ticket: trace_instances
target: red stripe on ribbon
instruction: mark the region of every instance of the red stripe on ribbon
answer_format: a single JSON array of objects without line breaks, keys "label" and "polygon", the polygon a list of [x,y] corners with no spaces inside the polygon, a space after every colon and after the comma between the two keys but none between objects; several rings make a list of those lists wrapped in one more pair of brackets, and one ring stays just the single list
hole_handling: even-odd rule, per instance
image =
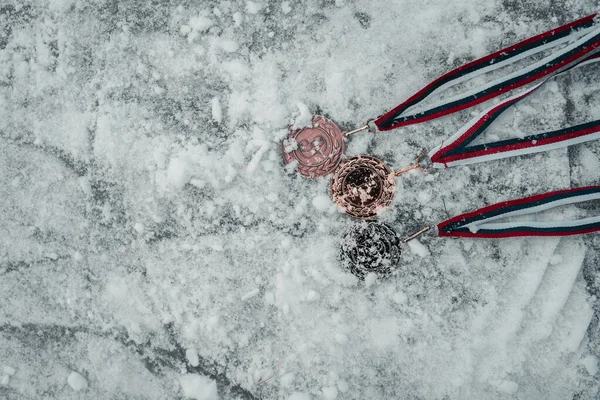
[{"label": "red stripe on ribbon", "polygon": [[[502,202],[481,208],[472,212],[459,215],[438,224],[440,236],[442,236],[442,231],[447,226],[459,222],[466,222],[472,218],[498,210],[507,207],[532,203],[551,197],[567,193],[573,193],[591,189],[600,189],[600,186],[589,186],[585,187],[568,189],[535,195],[523,198]],[[450,234],[446,234],[443,236],[452,236],[456,235],[451,233]]]},{"label": "red stripe on ribbon", "polygon": [[516,102],[524,97],[530,93],[528,92],[520,96],[509,101],[499,104],[490,110],[484,115],[462,135],[454,141],[447,146],[440,149],[435,154],[430,157],[433,162],[445,162],[440,160],[444,159],[444,154],[450,152],[461,145],[481,128],[484,123],[488,120],[502,108],[507,105]]},{"label": "red stripe on ribbon", "polygon": [[[428,85],[423,89],[412,96],[408,100],[387,113],[377,118],[374,122],[380,131],[385,131],[397,128],[427,121],[438,118],[466,109],[512,90],[516,89],[541,78],[553,72],[583,55],[598,47],[600,43],[596,42],[581,52],[567,59],[560,62],[551,68],[543,71],[539,74],[514,83],[510,85],[467,102],[430,115],[419,117],[409,120],[401,121],[387,127],[381,127],[380,124],[391,118],[400,110],[407,107],[405,106],[411,103],[417,98],[434,86],[441,80],[449,75],[457,72],[460,70],[468,67],[475,63],[480,62],[480,60],[467,64],[454,71],[449,72]],[[592,20],[597,14],[585,18]],[[492,55],[496,56],[505,50],[502,50]],[[521,46],[524,44],[518,44],[514,46]],[[554,34],[558,31],[554,29]]]},{"label": "red stripe on ribbon", "polygon": [[555,236],[569,236],[590,233],[600,231],[600,226],[597,227],[573,231],[551,232],[545,232],[526,230],[513,232],[497,233],[487,233],[457,232],[446,233],[446,232],[439,231],[439,237],[444,237],[478,238],[504,238],[513,237],[536,236],[542,237]]},{"label": "red stripe on ribbon", "polygon": [[494,154],[519,150],[547,145],[580,137],[593,133],[600,132],[600,126],[597,126],[554,137],[539,139],[537,139],[534,144],[533,141],[529,141],[491,148],[477,151],[441,157],[437,157],[434,161],[434,157],[431,157],[432,161],[446,164],[451,162],[484,156]]}]

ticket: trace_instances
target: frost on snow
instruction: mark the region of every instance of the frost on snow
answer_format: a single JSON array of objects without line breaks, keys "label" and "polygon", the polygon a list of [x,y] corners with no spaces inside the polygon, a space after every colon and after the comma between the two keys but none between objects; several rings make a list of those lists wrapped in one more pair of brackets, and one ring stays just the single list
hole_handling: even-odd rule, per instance
[{"label": "frost on snow", "polygon": [[[262,1],[59,1],[3,0],[0,11],[0,398],[177,399],[292,399],[596,399],[600,390],[599,357],[600,236],[490,240],[448,239],[425,235],[403,247],[399,267],[387,280],[369,273],[363,283],[339,266],[340,237],[354,222],[330,202],[329,177],[304,179],[282,161],[282,144],[289,130],[311,125],[313,113],[321,113],[348,131],[396,106],[424,85],[454,67],[597,10],[597,1],[550,2],[411,0]],[[593,142],[571,148],[424,174],[417,171],[399,177],[393,206],[379,217],[402,237],[426,226],[493,203],[552,190],[599,184],[600,143]],[[582,124],[600,117],[599,68],[590,64],[543,87],[498,120],[480,140],[505,139]],[[346,139],[346,155],[372,154],[396,170],[412,164],[417,155],[446,139],[489,103],[435,121],[374,134],[363,132]],[[598,204],[587,204],[541,215],[540,219],[597,216]],[[493,74],[460,84],[463,90],[495,78]],[[286,151],[298,150],[300,143],[285,142]],[[457,87],[442,93],[452,98]]]}]

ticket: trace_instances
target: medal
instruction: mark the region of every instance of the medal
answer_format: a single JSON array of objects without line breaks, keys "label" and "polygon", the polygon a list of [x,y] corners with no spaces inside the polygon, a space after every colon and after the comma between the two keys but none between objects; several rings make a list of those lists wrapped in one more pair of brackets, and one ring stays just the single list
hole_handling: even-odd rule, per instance
[{"label": "medal", "polygon": [[[345,138],[364,131],[376,132],[389,130],[438,118],[466,109],[503,94],[552,76],[569,69],[594,55],[600,45],[600,28],[594,24],[594,14],[531,38],[466,64],[443,75],[388,112],[375,119],[369,120],[364,126],[349,132],[342,132],[336,124],[322,116],[314,116],[311,126],[299,129],[290,129],[288,137],[283,143],[283,158],[285,165],[296,161],[298,172],[305,177],[314,178],[328,175],[334,171],[341,161],[345,150]],[[533,55],[551,50],[556,47],[560,49],[523,68],[483,85],[470,89],[451,97],[431,100],[442,92],[472,79],[518,62]]]},{"label": "medal", "polygon": [[[513,217],[519,217],[536,214],[556,207],[575,204],[600,199],[600,186],[589,186],[551,192],[513,200],[502,202],[451,218],[435,225],[427,226],[412,235],[401,239],[390,225],[374,222],[361,222],[353,224],[344,235],[340,247],[340,257],[343,267],[360,279],[364,279],[367,274],[374,273],[383,277],[388,276],[398,269],[402,250],[401,246],[427,232],[433,232],[440,237],[469,238],[501,238],[535,236],[566,236],[583,234],[600,231],[600,215],[576,220],[565,220],[544,222],[536,221],[515,221]],[[511,218],[505,222],[499,221]]]},{"label": "medal", "polygon": [[[474,118],[452,136],[429,151],[427,155],[421,155],[413,166],[394,172],[382,162],[374,157],[364,156],[353,157],[344,162],[335,172],[332,180],[331,191],[334,202],[345,210],[348,215],[361,219],[373,219],[392,202],[395,190],[395,177],[415,168],[426,173],[434,169],[443,169],[455,166],[460,166],[546,151],[600,139],[600,119],[562,129],[533,134],[520,138],[502,140],[472,145],[487,129],[490,125],[508,109],[541,87],[545,82],[573,69],[600,61],[600,55],[594,53],[559,73],[514,96],[508,98],[482,112],[479,116]],[[429,164],[424,168],[424,162]]]},{"label": "medal", "polygon": [[284,163],[288,164],[294,161],[298,161],[298,170],[303,176],[312,177],[324,176],[330,174],[339,164],[344,153],[345,147],[344,139],[347,134],[341,132],[336,124],[322,116],[313,116],[312,122],[312,126],[306,128],[291,130],[288,139],[282,143],[283,151]]}]

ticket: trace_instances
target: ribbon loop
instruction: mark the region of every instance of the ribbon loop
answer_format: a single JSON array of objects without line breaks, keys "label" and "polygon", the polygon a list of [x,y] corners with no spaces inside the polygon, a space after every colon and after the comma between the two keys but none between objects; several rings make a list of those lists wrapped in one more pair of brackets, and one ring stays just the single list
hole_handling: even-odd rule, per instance
[{"label": "ribbon loop", "polygon": [[529,89],[485,110],[477,117],[473,119],[446,141],[432,149],[429,154],[435,168],[446,168],[452,166],[465,165],[538,152],[547,151],[593,140],[600,139],[600,119],[562,129],[530,135],[520,138],[504,140],[477,145],[468,146],[478,137],[501,115],[511,107],[535,91],[548,81],[572,69],[600,61],[600,55],[593,55],[578,64],[541,82]]},{"label": "ribbon loop", "polygon": [[[419,91],[404,102],[374,121],[380,131],[389,130],[438,118],[476,105],[495,97],[565,70],[594,54],[600,45],[600,27],[593,25],[597,14],[594,14],[541,34],[466,64],[443,75]],[[437,103],[424,107],[420,104],[439,92],[481,75],[501,68],[562,44],[567,44],[564,48],[528,66],[476,89]]]}]

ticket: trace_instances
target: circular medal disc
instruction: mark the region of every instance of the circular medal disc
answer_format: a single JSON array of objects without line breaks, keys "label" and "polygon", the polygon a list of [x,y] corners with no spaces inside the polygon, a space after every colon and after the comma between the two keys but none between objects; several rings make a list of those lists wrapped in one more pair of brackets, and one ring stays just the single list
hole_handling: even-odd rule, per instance
[{"label": "circular medal disc", "polygon": [[376,218],[379,212],[390,205],[393,199],[395,191],[395,174],[381,161],[373,157],[362,155],[347,159],[336,171],[331,182],[331,191],[334,202],[345,210],[347,214],[356,218],[368,220]]},{"label": "circular medal disc", "polygon": [[340,258],[343,266],[353,274],[362,280],[369,273],[375,273],[383,277],[388,276],[397,268],[400,260],[401,250],[400,246],[401,242],[394,230],[389,225],[375,222],[359,222],[350,227],[343,237],[340,249]]},{"label": "circular medal disc", "polygon": [[340,162],[345,149],[344,139],[344,135],[336,124],[322,116],[318,115],[313,116],[312,127],[308,127],[295,130],[290,129],[290,133],[287,140],[282,143],[284,164],[288,164],[294,161],[298,161],[298,171],[304,176],[312,178],[328,175],[333,172]]}]

